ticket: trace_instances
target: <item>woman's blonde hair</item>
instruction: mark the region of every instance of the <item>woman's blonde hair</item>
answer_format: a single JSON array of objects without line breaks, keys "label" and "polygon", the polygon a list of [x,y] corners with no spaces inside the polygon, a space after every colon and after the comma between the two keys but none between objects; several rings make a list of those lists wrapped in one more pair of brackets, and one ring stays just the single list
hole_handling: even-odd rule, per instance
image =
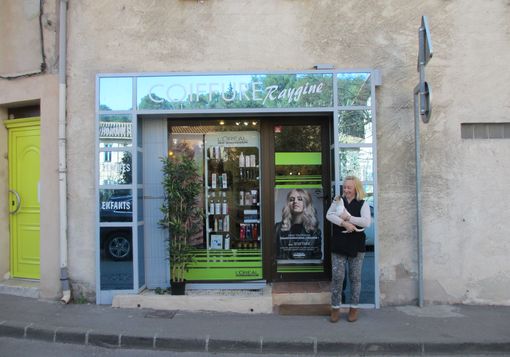
[{"label": "woman's blonde hair", "polygon": [[355,199],[358,201],[363,200],[365,197],[365,192],[362,183],[358,177],[351,175],[350,176],[346,176],[344,179],[344,183],[349,180],[353,181],[355,186],[356,194]]},{"label": "woman's blonde hair", "polygon": [[290,198],[293,192],[297,193],[301,196],[303,200],[304,208],[302,215],[303,225],[307,233],[308,232],[312,232],[318,229],[318,223],[316,210],[313,206],[312,197],[309,192],[302,189],[293,189],[287,193],[286,202],[282,210],[282,223],[281,227],[282,231],[289,231],[293,223],[292,218]]}]

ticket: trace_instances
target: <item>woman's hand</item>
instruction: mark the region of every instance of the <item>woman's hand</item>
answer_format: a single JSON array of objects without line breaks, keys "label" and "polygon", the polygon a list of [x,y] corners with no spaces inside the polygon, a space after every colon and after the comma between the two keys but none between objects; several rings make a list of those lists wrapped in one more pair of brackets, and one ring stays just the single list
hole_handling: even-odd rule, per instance
[{"label": "woman's hand", "polygon": [[345,221],[342,224],[342,225],[346,230],[349,234],[350,233],[356,230],[356,226],[349,222]]},{"label": "woman's hand", "polygon": [[345,209],[340,216],[341,219],[345,221],[349,221],[351,216]]}]

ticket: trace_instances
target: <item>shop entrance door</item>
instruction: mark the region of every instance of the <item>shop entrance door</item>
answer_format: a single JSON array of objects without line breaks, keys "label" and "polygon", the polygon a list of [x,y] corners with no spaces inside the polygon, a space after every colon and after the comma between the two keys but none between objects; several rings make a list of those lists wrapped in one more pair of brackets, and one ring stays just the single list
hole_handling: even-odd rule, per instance
[{"label": "shop entrance door", "polygon": [[268,160],[271,188],[267,191],[271,199],[269,214],[272,231],[270,235],[271,261],[271,280],[286,280],[291,281],[325,279],[330,275],[329,242],[329,225],[325,221],[325,214],[330,200],[329,139],[327,118],[308,118],[277,119],[268,124],[266,129],[270,134],[268,146],[271,151],[267,157],[272,159]]}]

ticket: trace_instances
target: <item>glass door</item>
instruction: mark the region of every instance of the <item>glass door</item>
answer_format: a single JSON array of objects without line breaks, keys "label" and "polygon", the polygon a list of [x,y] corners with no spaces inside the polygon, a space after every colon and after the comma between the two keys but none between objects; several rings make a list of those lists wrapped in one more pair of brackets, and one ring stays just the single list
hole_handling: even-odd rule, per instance
[{"label": "glass door", "polygon": [[279,280],[304,280],[328,275],[327,258],[329,256],[328,241],[324,238],[329,236],[329,225],[323,224],[329,198],[329,159],[327,126],[318,121],[307,119],[305,124],[295,120],[289,121],[281,121],[273,124],[274,156],[274,169],[273,191],[274,199],[274,255],[276,270],[273,277]]}]

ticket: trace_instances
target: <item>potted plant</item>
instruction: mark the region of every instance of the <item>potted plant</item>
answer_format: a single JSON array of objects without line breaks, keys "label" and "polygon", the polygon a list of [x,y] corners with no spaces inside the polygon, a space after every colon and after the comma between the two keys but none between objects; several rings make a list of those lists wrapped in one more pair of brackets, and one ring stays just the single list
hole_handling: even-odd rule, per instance
[{"label": "potted plant", "polygon": [[159,222],[161,226],[168,229],[168,256],[170,264],[171,294],[184,294],[185,288],[185,275],[193,258],[192,253],[193,248],[190,244],[190,240],[201,228],[202,210],[197,206],[202,187],[201,178],[198,172],[198,168],[191,156],[183,154],[178,157],[162,158],[163,166],[162,170],[163,176],[164,200],[161,209],[164,218]]}]

